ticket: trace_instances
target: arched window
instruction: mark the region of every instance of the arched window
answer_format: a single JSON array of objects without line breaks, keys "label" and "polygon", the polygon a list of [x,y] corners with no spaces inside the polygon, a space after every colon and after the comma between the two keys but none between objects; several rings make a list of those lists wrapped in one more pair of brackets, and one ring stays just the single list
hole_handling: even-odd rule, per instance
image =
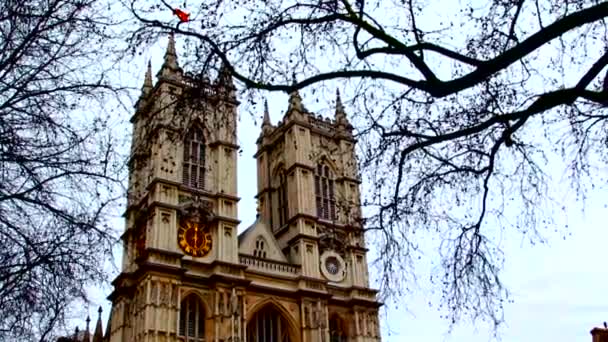
[{"label": "arched window", "polygon": [[280,170],[278,174],[279,185],[278,185],[276,194],[278,207],[277,206],[278,214],[278,223],[279,223],[277,228],[279,228],[286,224],[288,219],[288,204],[287,181],[286,176],[284,171]]},{"label": "arched window", "polygon": [[190,294],[181,302],[179,328],[179,336],[183,338],[183,341],[192,342],[203,342],[205,339],[205,314],[202,302],[196,295]]},{"label": "arched window", "polygon": [[257,312],[248,323],[247,328],[247,342],[291,342],[288,325],[284,317],[279,313],[277,309],[270,305]]},{"label": "arched window", "polygon": [[315,191],[317,212],[317,216],[320,218],[330,220],[335,220],[336,216],[336,209],[334,193],[334,185],[333,174],[327,165],[318,164],[315,174]]},{"label": "arched window", "polygon": [[266,250],[266,243],[264,238],[260,236],[256,239],[254,252],[253,253],[255,257],[264,258],[266,258],[267,255]]},{"label": "arched window", "polygon": [[347,340],[346,330],[343,321],[338,317],[334,315],[330,318],[329,322],[330,334],[330,342],[346,342]]},{"label": "arched window", "polygon": [[205,187],[205,183],[204,179],[205,173],[205,146],[203,132],[199,127],[193,127],[188,133],[184,141],[183,156],[183,166],[182,180],[183,184],[193,188],[202,189]]}]

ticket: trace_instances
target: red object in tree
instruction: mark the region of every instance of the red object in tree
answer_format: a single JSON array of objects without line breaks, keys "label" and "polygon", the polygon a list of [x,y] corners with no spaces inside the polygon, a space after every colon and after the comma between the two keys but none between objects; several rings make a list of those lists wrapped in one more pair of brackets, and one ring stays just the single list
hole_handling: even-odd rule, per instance
[{"label": "red object in tree", "polygon": [[173,12],[179,19],[182,22],[188,22],[189,20],[189,13],[187,13],[179,9],[174,9]]}]

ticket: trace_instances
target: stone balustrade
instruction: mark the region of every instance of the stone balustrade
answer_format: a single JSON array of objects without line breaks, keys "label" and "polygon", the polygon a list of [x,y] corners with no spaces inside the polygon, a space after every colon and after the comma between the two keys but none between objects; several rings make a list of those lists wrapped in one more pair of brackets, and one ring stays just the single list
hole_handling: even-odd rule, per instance
[{"label": "stone balustrade", "polygon": [[239,257],[240,263],[247,266],[252,269],[258,270],[263,272],[274,273],[286,273],[292,275],[298,275],[300,272],[300,267],[282,262],[266,259],[264,259],[248,255],[240,254]]}]

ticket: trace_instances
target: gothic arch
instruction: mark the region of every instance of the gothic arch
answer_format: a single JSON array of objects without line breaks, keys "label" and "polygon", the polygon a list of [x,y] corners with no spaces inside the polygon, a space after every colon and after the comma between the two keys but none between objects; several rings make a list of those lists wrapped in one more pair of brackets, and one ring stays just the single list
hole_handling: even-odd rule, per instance
[{"label": "gothic arch", "polygon": [[204,342],[211,328],[210,320],[212,313],[208,308],[203,299],[199,296],[197,292],[191,291],[184,296],[180,298],[178,314],[177,335],[185,341],[190,342]]},{"label": "gothic arch", "polygon": [[349,332],[347,320],[343,319],[336,313],[330,314],[329,323],[330,342],[346,342],[348,338]]},{"label": "gothic arch", "polygon": [[269,246],[267,241],[265,237],[260,234],[255,239],[255,246],[253,251],[253,255],[256,257],[261,258],[267,258],[268,254],[267,256]]},{"label": "gothic arch", "polygon": [[276,160],[272,160],[269,166],[268,172],[271,177],[271,181],[281,170],[285,170],[285,162],[283,156],[279,156]]},{"label": "gothic arch", "polygon": [[189,133],[191,129],[195,128],[199,128],[203,133],[203,135],[205,139],[205,141],[209,141],[210,139],[210,135],[211,133],[207,127],[200,118],[197,117],[186,123],[188,124],[185,127],[181,126],[185,129],[182,133],[183,137],[184,136]]},{"label": "gothic arch", "polygon": [[318,164],[324,164],[328,166],[335,177],[339,176],[338,175],[338,170],[340,169],[336,163],[326,154],[325,153],[321,153],[321,154],[317,156],[313,162],[313,166],[316,168]]},{"label": "gothic arch", "polygon": [[179,299],[179,303],[181,306],[181,303],[184,299],[190,295],[195,295],[193,296],[199,297],[198,298],[202,304],[205,311],[206,312],[210,314],[214,312],[213,311],[212,309],[204,298],[204,297],[200,290],[194,289],[188,289],[181,293]]},{"label": "gothic arch", "polygon": [[272,178],[272,184],[276,184],[277,177],[283,172],[286,176],[286,172],[285,163],[281,160],[274,163],[273,163],[270,174]]},{"label": "gothic arch", "polygon": [[[301,339],[299,333],[298,325],[292,314],[279,302],[273,298],[267,298],[255,304],[251,308],[247,310],[247,315],[246,319],[247,325],[247,334],[249,334],[249,325],[258,313],[262,312],[267,309],[272,309],[276,311],[284,320],[287,324],[289,338],[289,342],[301,342]],[[250,342],[247,338],[245,342]]]}]

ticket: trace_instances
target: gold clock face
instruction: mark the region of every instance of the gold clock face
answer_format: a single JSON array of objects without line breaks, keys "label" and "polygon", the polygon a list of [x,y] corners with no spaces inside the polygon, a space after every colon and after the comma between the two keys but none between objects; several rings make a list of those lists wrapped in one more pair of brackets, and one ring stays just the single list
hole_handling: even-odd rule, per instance
[{"label": "gold clock face", "polygon": [[178,233],[178,242],[180,247],[185,253],[194,257],[202,257],[208,254],[212,247],[212,236],[207,227],[199,225],[198,223],[188,221],[180,226]]}]

